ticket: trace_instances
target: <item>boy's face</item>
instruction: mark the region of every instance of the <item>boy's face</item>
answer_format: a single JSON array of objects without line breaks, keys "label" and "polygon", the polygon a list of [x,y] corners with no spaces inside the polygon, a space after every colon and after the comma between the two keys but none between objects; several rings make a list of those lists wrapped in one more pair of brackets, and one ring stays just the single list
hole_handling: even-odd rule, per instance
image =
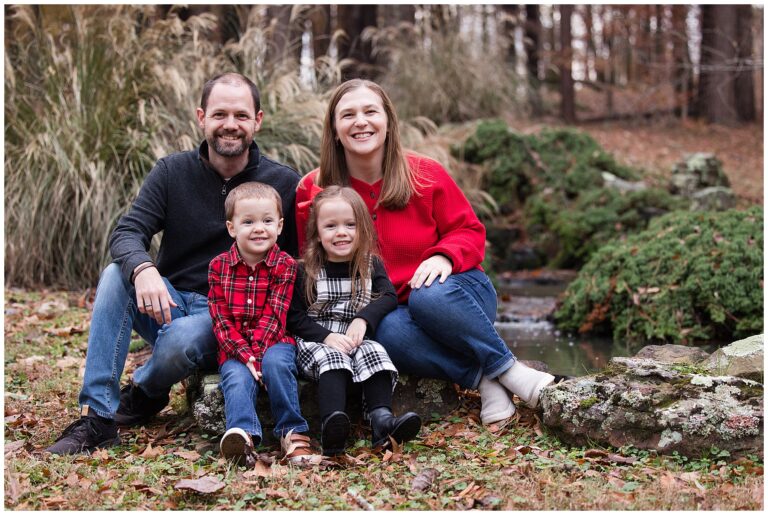
[{"label": "boy's face", "polygon": [[279,215],[275,200],[270,198],[239,199],[235,204],[232,220],[226,222],[229,233],[236,241],[240,254],[249,266],[254,266],[264,259],[266,255],[274,245],[283,228],[283,220]]}]

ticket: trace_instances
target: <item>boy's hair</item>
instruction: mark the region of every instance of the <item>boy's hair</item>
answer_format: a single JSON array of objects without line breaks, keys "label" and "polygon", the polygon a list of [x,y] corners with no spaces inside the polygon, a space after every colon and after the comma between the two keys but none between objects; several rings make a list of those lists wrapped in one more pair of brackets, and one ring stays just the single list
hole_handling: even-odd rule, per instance
[{"label": "boy's hair", "polygon": [[320,270],[327,261],[327,255],[320,241],[318,226],[318,212],[323,203],[329,200],[340,199],[348,203],[352,208],[356,224],[356,244],[350,259],[351,294],[354,300],[358,287],[364,287],[365,283],[371,278],[371,256],[378,255],[377,246],[377,236],[369,213],[363,200],[355,190],[349,187],[329,186],[315,196],[310,207],[309,218],[307,223],[305,245],[303,255],[305,275],[305,296],[308,304],[314,302],[316,295],[315,286]]},{"label": "boy's hair", "polygon": [[237,201],[245,199],[271,199],[275,200],[278,213],[281,219],[283,217],[282,206],[282,200],[278,192],[271,186],[267,184],[259,182],[246,182],[232,189],[227,196],[224,203],[226,218],[228,221],[232,221],[234,215],[235,205]]}]

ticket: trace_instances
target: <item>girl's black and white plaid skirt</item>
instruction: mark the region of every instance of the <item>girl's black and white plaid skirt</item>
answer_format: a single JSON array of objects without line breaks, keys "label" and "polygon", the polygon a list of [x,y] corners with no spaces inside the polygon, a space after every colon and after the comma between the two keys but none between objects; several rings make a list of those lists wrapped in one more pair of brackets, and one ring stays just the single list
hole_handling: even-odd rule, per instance
[{"label": "girl's black and white plaid skirt", "polygon": [[388,354],[382,345],[372,340],[364,340],[358,348],[350,355],[345,354],[322,343],[306,341],[296,336],[297,348],[297,364],[302,374],[313,381],[318,381],[321,374],[328,371],[341,369],[350,371],[354,382],[358,383],[366,380],[376,373],[383,371],[391,371],[393,390],[397,381],[398,373]]}]

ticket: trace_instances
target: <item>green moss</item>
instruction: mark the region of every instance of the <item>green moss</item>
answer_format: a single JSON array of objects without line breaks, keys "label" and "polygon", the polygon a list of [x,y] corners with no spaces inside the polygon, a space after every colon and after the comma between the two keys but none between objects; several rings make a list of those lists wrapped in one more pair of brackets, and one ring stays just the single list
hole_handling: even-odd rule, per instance
[{"label": "green moss", "polygon": [[602,172],[608,172],[627,181],[638,180],[640,173],[621,165],[588,134],[571,129],[546,129],[537,135],[516,134],[501,120],[483,121],[461,147],[454,147],[454,154],[471,163],[483,165],[487,171],[484,187],[499,205],[502,215],[515,211],[523,213],[522,223],[538,254],[546,256],[549,266],[576,268],[582,266],[598,248],[611,240],[646,228],[650,219],[674,209],[685,207],[686,202],[673,197],[663,189],[649,189],[644,191],[624,192],[604,187]]},{"label": "green moss", "polygon": [[600,401],[597,397],[590,397],[580,401],[579,406],[584,409],[588,409],[589,408]]},{"label": "green moss", "polygon": [[755,206],[746,211],[733,210],[717,213],[678,212],[653,220],[647,230],[602,248],[595,253],[566,291],[555,317],[558,328],[573,332],[610,332],[616,340],[659,340],[676,343],[717,338],[729,340],[763,332],[763,290],[761,286],[763,267],[763,215],[761,207]]}]

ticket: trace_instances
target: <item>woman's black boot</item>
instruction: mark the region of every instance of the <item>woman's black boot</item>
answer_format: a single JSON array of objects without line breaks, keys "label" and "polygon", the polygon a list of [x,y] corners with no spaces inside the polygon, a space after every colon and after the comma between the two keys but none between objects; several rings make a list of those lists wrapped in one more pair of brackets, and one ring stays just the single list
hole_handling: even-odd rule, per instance
[{"label": "woman's black boot", "polygon": [[350,432],[350,420],[346,413],[342,411],[335,411],[329,415],[322,421],[321,434],[322,451],[324,455],[329,456],[344,454],[346,442]]},{"label": "woman's black boot", "polygon": [[421,426],[421,419],[416,413],[410,412],[404,414],[396,418],[388,407],[381,407],[373,410],[369,414],[372,430],[372,447],[387,446],[390,442],[389,437],[391,436],[399,444],[411,440],[417,436]]}]

